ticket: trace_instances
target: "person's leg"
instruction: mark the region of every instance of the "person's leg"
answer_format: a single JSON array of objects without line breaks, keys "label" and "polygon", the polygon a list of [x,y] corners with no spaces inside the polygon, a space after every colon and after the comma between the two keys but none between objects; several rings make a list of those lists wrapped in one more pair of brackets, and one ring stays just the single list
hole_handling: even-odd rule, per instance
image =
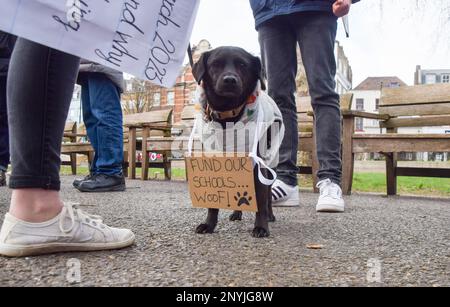
[{"label": "person's leg", "polygon": [[341,156],[341,114],[339,100],[339,96],[335,91],[336,62],[334,52],[337,27],[337,19],[333,14],[324,12],[313,12],[309,13],[301,13],[290,16],[292,25],[297,29],[297,36],[307,77],[312,104],[315,116],[315,127],[317,150],[317,154],[320,166],[318,177],[320,181],[319,186],[328,192],[321,195],[332,195],[332,199],[336,198],[339,208],[343,203],[339,186],[341,182],[342,167]]},{"label": "person's leg", "polygon": [[330,13],[320,12],[314,13],[300,13],[291,17],[298,31],[298,40],[307,77],[312,104],[315,115],[315,124],[316,132],[317,152],[320,168],[318,175],[319,180],[330,179],[339,185],[341,181],[341,116],[339,100],[339,96],[335,91],[335,86],[336,64],[334,50],[337,26],[337,18]]},{"label": "person's leg", "polygon": [[[268,80],[268,92],[277,104],[282,114],[285,127],[285,135],[279,151],[279,163],[277,167],[278,181],[273,185],[272,197],[274,205],[292,205],[294,206],[299,204],[298,193],[298,183],[297,176],[298,172],[297,161],[298,139],[298,131],[296,105],[295,99],[296,85],[295,79],[297,74],[297,62],[296,47],[297,41],[295,32],[289,25],[285,16],[281,16],[268,21],[263,24],[258,28],[263,64]],[[288,199],[292,202],[287,203]]]},{"label": "person's leg", "polygon": [[134,234],[129,230],[110,228],[94,217],[86,214],[72,204],[62,204],[59,193],[60,185],[59,176],[61,143],[66,119],[79,64],[78,58],[20,38],[13,53],[8,79],[8,111],[10,130],[12,175],[10,181],[10,186],[13,190],[10,209],[4,219],[0,234],[0,255],[11,256],[23,256],[64,251],[79,251],[113,249],[131,245],[134,241]]},{"label": "person's leg", "polygon": [[123,132],[122,123],[123,121],[119,90],[111,80],[102,74],[95,73],[88,76],[90,106],[93,120],[95,118],[95,134],[96,138],[95,157],[95,176],[81,183],[78,189],[83,192],[100,192],[121,191],[125,191],[125,180],[122,173],[123,151]]},{"label": "person's leg", "polygon": [[79,59],[64,53],[55,51],[23,39],[19,39],[11,59],[8,81],[8,112],[10,131],[10,140],[12,173],[9,184],[13,192],[10,211],[17,218],[32,222],[44,221],[56,216],[62,210],[62,203],[59,197],[60,182],[59,178],[61,142],[79,63]]},{"label": "person's leg", "polygon": [[0,187],[6,186],[6,175],[7,169],[9,162],[9,138],[7,113],[6,98],[6,80],[7,80],[6,76],[0,76]]},{"label": "person's leg", "polygon": [[98,145],[97,138],[98,140],[97,132],[97,128],[99,121],[95,116],[92,110],[91,103],[91,93],[89,84],[89,75],[84,75],[86,76],[82,76],[80,84],[81,86],[81,98],[83,114],[83,121],[85,125],[88,138],[94,150],[94,158],[90,167],[90,174],[97,174],[97,169],[96,165],[98,158],[97,151],[98,153]]},{"label": "person's leg", "polygon": [[6,76],[0,76],[0,171],[6,171],[9,163],[9,138],[8,125],[6,99],[6,80],[7,80]]},{"label": "person's leg", "polygon": [[296,86],[295,80],[297,72],[296,39],[295,32],[289,26],[283,17],[277,17],[262,24],[258,30],[263,63],[268,81],[268,92],[277,104],[282,114],[286,132],[282,143],[280,149],[279,163],[277,169],[278,178],[287,184],[293,186],[297,185],[297,176],[298,172],[297,161],[298,139],[298,132],[296,106],[295,98]]},{"label": "person's leg", "polygon": [[97,157],[96,164],[96,172],[100,174],[111,175],[121,175],[122,171],[123,153],[123,119],[120,98],[120,92],[113,82],[103,74],[91,74],[88,79],[89,81],[89,88],[91,112],[96,121],[95,132],[97,138],[96,142],[97,144],[95,148]]}]

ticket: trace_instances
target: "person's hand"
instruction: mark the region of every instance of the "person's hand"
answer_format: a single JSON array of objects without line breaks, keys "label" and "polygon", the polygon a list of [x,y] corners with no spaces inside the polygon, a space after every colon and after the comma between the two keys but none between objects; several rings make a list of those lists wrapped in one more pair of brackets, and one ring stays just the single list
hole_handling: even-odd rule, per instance
[{"label": "person's hand", "polygon": [[348,14],[349,13],[352,2],[352,0],[336,0],[333,5],[333,13],[338,17],[342,17]]}]

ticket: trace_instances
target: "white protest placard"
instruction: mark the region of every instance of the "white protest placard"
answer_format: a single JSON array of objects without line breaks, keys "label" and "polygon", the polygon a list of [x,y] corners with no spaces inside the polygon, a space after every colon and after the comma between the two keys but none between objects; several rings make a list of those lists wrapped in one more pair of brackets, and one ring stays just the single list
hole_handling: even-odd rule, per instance
[{"label": "white protest placard", "polygon": [[5,31],[30,40],[107,66],[120,71],[126,72],[159,85],[169,87],[174,84],[183,63],[199,4],[199,0],[61,0],[0,0],[0,30]]}]

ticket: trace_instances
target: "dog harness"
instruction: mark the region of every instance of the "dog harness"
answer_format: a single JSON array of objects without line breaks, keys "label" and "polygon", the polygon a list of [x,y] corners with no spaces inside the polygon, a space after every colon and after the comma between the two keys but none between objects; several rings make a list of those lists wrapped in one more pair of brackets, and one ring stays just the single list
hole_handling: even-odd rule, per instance
[{"label": "dog harness", "polygon": [[[282,115],[278,107],[275,103],[266,93],[262,91],[259,81],[254,91],[249,97],[244,105],[234,110],[223,112],[219,112],[212,110],[208,103],[204,89],[202,85],[198,86],[194,99],[197,111],[192,132],[188,144],[188,154],[190,157],[193,151],[194,139],[199,139],[202,145],[202,151],[210,153],[246,153],[258,167],[258,177],[261,183],[267,185],[271,185],[276,179],[276,173],[272,168],[277,166],[279,150],[283,139],[285,130],[282,119]],[[242,112],[242,116],[236,123],[228,122],[224,128],[215,120],[235,117]],[[262,173],[261,168],[265,168],[269,170],[271,178],[266,178]],[[270,132],[270,147],[268,147],[267,140]]]}]

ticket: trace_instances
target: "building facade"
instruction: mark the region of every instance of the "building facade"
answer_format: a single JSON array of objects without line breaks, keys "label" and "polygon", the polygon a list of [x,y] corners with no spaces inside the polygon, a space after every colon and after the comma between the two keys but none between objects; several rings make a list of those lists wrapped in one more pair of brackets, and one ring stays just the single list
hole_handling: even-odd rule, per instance
[{"label": "building facade", "polygon": [[[397,77],[393,76],[394,77],[369,77],[351,91],[353,93],[352,110],[355,110],[373,113],[378,113],[382,87],[390,87],[388,88],[406,86],[406,83]],[[361,118],[355,118],[355,133],[380,133],[379,123],[377,120]]]},{"label": "building facade", "polygon": [[415,80],[415,85],[426,84],[446,83],[450,83],[450,69],[422,69],[420,65],[416,65]]},{"label": "building facade", "polygon": [[[145,104],[142,111],[157,110],[167,108],[174,108],[173,118],[174,122],[180,122],[182,112],[185,106],[194,103],[194,95],[196,90],[197,84],[193,76],[190,64],[186,64],[182,68],[173,88],[166,88],[155,85],[148,82],[137,81],[132,79],[126,81],[127,91],[122,98],[122,103],[125,113],[136,113],[136,106]],[[199,59],[202,53],[212,49],[210,43],[206,40],[202,40],[197,45],[192,48],[194,63]],[[147,102],[138,104],[138,97],[145,91],[145,97],[141,99]],[[136,86],[136,82],[141,85]]]},{"label": "building facade", "polygon": [[75,85],[75,86],[70,107],[69,109],[67,121],[73,122],[77,122],[79,124],[83,122],[82,114],[81,101],[81,88],[79,85]]}]

